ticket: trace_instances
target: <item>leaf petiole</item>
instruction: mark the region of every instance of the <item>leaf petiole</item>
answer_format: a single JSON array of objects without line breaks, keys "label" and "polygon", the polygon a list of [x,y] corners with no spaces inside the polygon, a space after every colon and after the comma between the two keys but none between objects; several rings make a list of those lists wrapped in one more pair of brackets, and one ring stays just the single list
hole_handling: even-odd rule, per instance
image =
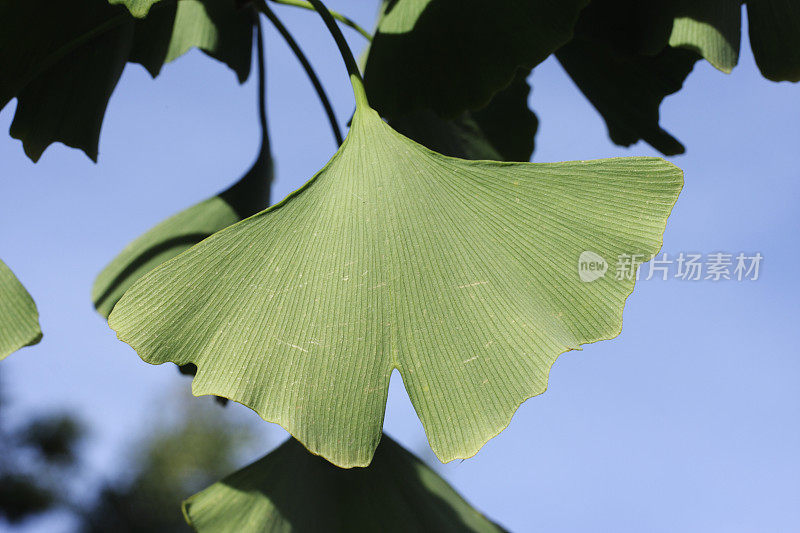
[{"label": "leaf petiole", "polygon": [[356,102],[356,110],[369,107],[362,77],[357,63],[349,46],[346,41],[333,16],[324,4],[319,0],[309,0],[309,2],[321,16],[324,22],[335,41],[347,69],[353,89]]}]

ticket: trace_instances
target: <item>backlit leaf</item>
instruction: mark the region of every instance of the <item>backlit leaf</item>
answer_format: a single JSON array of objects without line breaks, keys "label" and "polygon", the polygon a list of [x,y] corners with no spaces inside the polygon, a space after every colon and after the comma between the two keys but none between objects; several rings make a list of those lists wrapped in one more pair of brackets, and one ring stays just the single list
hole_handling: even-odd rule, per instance
[{"label": "backlit leaf", "polygon": [[193,383],[194,394],[215,394],[241,402],[284,427],[311,451],[342,467],[368,465],[380,439],[390,374],[398,369],[435,453],[444,461],[472,456],[489,439],[503,430],[522,401],[545,390],[549,369],[560,353],[619,335],[623,303],[633,288],[633,280],[610,277],[582,284],[577,271],[578,257],[588,249],[613,262],[621,253],[649,257],[659,249],[666,219],[682,185],[681,171],[656,157],[543,164],[460,160],[436,154],[394,131],[369,107],[358,107],[347,139],[331,161],[303,187],[271,208],[219,232],[147,274],[130,288],[112,311],[108,324],[149,363],[193,363],[199,368]]},{"label": "backlit leaf", "polygon": [[680,11],[680,15],[675,21],[668,45],[673,47],[693,50],[702,56],[716,68],[729,74],[738,62],[741,34],[741,0],[708,0],[701,1],[684,2],[685,7]]},{"label": "backlit leaf", "polygon": [[[110,317],[111,326],[149,362],[195,363],[200,369],[194,383],[195,394],[219,394],[251,406],[267,419],[279,422],[312,450],[343,466],[367,465],[379,437],[390,371],[399,368],[436,452],[445,460],[470,455],[506,425],[521,400],[545,390],[547,370],[559,353],[618,333],[621,306],[633,283],[624,281],[581,285],[573,268],[581,249],[602,246],[601,252],[650,254],[656,251],[663,223],[680,186],[680,171],[658,159],[624,160],[549,165],[470,162],[441,157],[396,134],[370,111],[358,111],[348,140],[329,165],[305,187],[277,206],[215,235],[152,272],[131,288]],[[576,205],[587,212],[570,234],[563,231]],[[630,195],[639,203],[615,205]],[[636,225],[642,234],[627,234]]]},{"label": "backlit leaf", "polygon": [[504,531],[470,506],[451,486],[422,462],[384,434],[371,465],[364,469],[342,470],[309,453],[292,438],[263,458],[184,501],[184,514],[188,521],[199,533],[314,532],[346,531],[353,532],[447,532],[451,533],[484,532],[498,533]]},{"label": "backlit leaf", "polygon": [[42,334],[39,326],[38,313],[34,301],[13,273],[4,263],[0,260],[0,361],[20,348],[37,343],[41,340]]}]

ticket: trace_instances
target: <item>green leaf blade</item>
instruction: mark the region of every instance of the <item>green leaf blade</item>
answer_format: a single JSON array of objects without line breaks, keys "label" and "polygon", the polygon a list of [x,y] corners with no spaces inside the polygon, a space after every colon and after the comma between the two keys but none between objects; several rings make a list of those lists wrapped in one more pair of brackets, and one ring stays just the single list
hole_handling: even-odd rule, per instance
[{"label": "green leaf blade", "polygon": [[741,2],[737,0],[716,0],[711,2],[689,2],[675,20],[669,43],[671,47],[693,50],[702,56],[717,69],[729,74],[738,63],[741,35]]},{"label": "green leaf blade", "polygon": [[249,406],[267,420],[279,423],[313,452],[342,467],[368,465],[380,438],[390,373],[398,368],[435,453],[444,461],[468,457],[507,425],[523,400],[545,391],[549,369],[560,353],[619,334],[623,302],[633,288],[633,280],[604,278],[588,285],[580,281],[576,264],[582,251],[591,250],[610,260],[624,253],[649,257],[659,249],[666,220],[683,182],[681,170],[658,158],[641,158],[546,164],[459,160],[434,153],[395,132],[371,110],[357,110],[349,136],[332,160],[306,185],[275,206],[218,233],[144,276],[125,294],[109,317],[109,325],[149,363],[196,364],[194,394],[218,394]]},{"label": "green leaf blade", "polygon": [[12,353],[23,347],[38,343],[42,337],[36,305],[31,297],[6,264],[0,260],[0,361]]}]

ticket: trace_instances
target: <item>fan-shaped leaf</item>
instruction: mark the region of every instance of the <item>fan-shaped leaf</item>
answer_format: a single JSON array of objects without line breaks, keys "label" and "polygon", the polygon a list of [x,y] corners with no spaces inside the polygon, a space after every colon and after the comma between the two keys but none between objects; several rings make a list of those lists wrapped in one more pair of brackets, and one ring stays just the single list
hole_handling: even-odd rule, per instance
[{"label": "fan-shaped leaf", "polygon": [[38,319],[38,313],[34,301],[13,273],[4,263],[0,260],[0,361],[21,347],[38,343],[42,337]]},{"label": "fan-shaped leaf", "polygon": [[510,83],[519,67],[533,68],[569,39],[580,11],[589,0],[502,0],[491,2],[476,0],[395,0],[386,3],[366,61],[365,82],[371,103],[382,115],[392,118],[421,109],[428,109],[452,119],[465,110],[479,108],[487,104],[495,93]]},{"label": "fan-shaped leaf", "polygon": [[288,430],[312,451],[343,467],[368,465],[380,438],[390,373],[398,368],[436,454],[444,461],[470,456],[506,426],[522,401],[545,390],[549,369],[559,354],[620,333],[622,307],[634,281],[607,278],[585,285],[576,271],[579,254],[589,249],[610,260],[623,253],[649,257],[659,249],[665,222],[682,184],[681,170],[659,159],[645,158],[547,164],[468,161],[439,155],[395,132],[370,108],[357,108],[348,138],[330,162],[302,188],[267,210],[219,232],[144,276],[128,290],[109,316],[109,325],[149,363],[197,364],[194,394],[214,394],[239,401]]},{"label": "fan-shaped leaf", "polygon": [[239,221],[267,207],[269,203],[269,188],[272,181],[272,162],[268,152],[263,152],[254,166],[235,184],[225,191],[168,218],[132,242],[97,276],[92,291],[92,299],[98,312],[106,318],[123,293],[141,276],[214,233]]},{"label": "fan-shaped leaf", "polygon": [[772,81],[800,81],[800,3],[795,0],[748,0],[747,6],[750,42],[758,66],[764,76]]},{"label": "fan-shaped leaf", "polygon": [[184,504],[184,514],[189,522],[199,533],[312,532],[350,531],[411,532],[504,532],[473,508],[440,477],[405,449],[384,435],[372,464],[366,469],[342,470],[309,453],[293,438],[266,456],[188,499]]}]

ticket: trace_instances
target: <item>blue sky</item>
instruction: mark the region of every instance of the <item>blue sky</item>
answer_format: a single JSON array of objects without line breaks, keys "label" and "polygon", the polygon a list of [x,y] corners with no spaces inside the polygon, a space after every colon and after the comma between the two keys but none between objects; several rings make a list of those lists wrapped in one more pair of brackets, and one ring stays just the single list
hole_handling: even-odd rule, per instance
[{"label": "blue sky", "polygon": [[[680,93],[668,98],[662,108],[662,125],[687,145],[688,154],[670,159],[685,170],[686,185],[669,222],[663,250],[672,255],[682,252],[759,252],[765,257],[758,282],[641,281],[626,305],[622,336],[562,356],[553,368],[548,392],[523,404],[506,431],[488,443],[474,459],[440,466],[439,471],[475,506],[513,531],[584,532],[788,532],[800,529],[800,362],[794,345],[800,308],[800,211],[800,87],[762,80],[753,62],[745,34],[740,65],[727,76],[700,62]],[[3,390],[18,414],[71,408],[93,428],[85,459],[90,481],[113,476],[130,441],[171,406],[164,400],[191,384],[169,365],[150,367],[120,341],[92,309],[89,293],[94,276],[128,242],[170,214],[226,188],[250,166],[258,145],[254,79],[239,87],[232,72],[200,53],[192,52],[167,67],[155,82],[140,66],[129,66],[111,100],[101,139],[99,164],[95,165],[81,153],[59,145],[50,147],[36,166],[25,157],[18,141],[0,137],[0,256],[16,272],[36,299],[45,336],[40,345],[20,351],[2,362]],[[277,201],[317,172],[336,149],[321,108],[297,63],[272,29],[267,32],[270,128],[278,172],[272,196]],[[657,154],[643,143],[627,149],[610,144],[602,120],[555,62],[549,59],[533,73],[531,103],[541,122],[534,161],[550,161]],[[314,14],[289,8],[278,10],[308,53],[328,89],[341,123],[346,123],[354,107],[347,76],[330,37]],[[395,374],[386,419],[386,431],[417,452],[426,450],[423,430]],[[341,0],[330,5],[372,28],[376,3]],[[277,443],[284,430],[243,412],[264,435],[264,450]],[[0,129],[7,133],[15,108],[13,103],[0,113]],[[32,523],[28,530],[56,531],[63,523]],[[346,33],[359,52],[365,43],[357,34]]]}]

